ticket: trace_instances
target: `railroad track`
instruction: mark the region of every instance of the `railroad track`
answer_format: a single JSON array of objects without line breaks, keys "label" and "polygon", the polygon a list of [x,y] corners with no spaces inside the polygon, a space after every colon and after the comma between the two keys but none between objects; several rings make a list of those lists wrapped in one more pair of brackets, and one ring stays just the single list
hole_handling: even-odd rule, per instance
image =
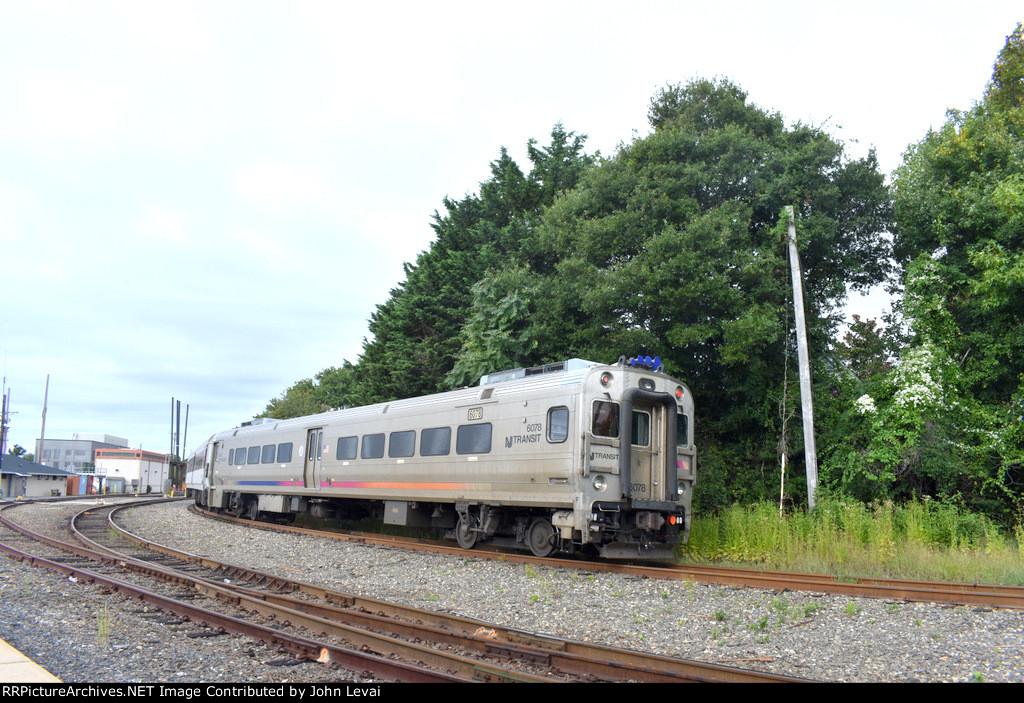
[{"label": "railroad track", "polygon": [[[288,651],[297,657],[332,663],[353,671],[366,671],[385,680],[418,681],[486,681],[509,682],[608,681],[674,682],[695,681],[757,682],[801,680],[728,667],[576,642],[345,594],[154,545],[118,529],[112,515],[127,505],[105,505],[83,510],[74,516],[70,529],[80,545],[23,529],[1,511],[3,549],[13,556],[98,584],[217,630],[239,632]],[[199,607],[196,595],[217,607]],[[46,545],[47,556],[30,553],[40,551],[40,544]]]},{"label": "railroad track", "polygon": [[[537,557],[529,554],[499,549],[476,548],[470,553],[475,557],[536,564],[557,568],[581,569],[669,580],[690,580],[721,585],[760,588],[779,591],[811,591],[831,594],[899,601],[969,605],[1016,609],[1024,609],[1024,586],[954,583],[877,578],[842,578],[826,575],[738,568],[690,565],[653,565],[649,563],[632,563]],[[194,511],[218,519],[268,529],[420,549],[465,556],[468,552],[449,543],[430,540],[338,531],[327,531],[263,522],[255,522],[193,507]]]},{"label": "railroad track", "polygon": [[[779,590],[814,590],[832,594],[903,601],[948,603],[955,605],[978,605],[1001,608],[1024,609],[1024,587],[1019,586],[936,582],[878,578],[840,578],[832,576],[786,572],[761,571],[749,569],[688,566],[666,568],[662,577],[677,579],[691,579],[726,585],[739,585]],[[649,569],[644,572],[653,577],[659,577],[659,569]]]}]

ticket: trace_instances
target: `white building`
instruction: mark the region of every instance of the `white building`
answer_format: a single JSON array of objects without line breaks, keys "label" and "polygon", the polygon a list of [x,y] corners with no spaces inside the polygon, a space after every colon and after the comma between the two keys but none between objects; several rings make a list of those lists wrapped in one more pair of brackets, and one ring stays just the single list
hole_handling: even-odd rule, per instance
[{"label": "white building", "polygon": [[139,449],[117,448],[100,448],[95,451],[96,473],[104,475],[106,484],[110,490],[123,482],[125,492],[134,493],[161,493],[168,489],[171,480],[169,456]]}]

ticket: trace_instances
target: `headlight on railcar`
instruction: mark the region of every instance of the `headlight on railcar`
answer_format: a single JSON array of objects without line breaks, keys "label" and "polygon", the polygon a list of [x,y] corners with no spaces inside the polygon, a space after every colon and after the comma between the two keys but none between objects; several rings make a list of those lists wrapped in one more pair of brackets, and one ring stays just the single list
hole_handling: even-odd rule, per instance
[{"label": "headlight on railcar", "polygon": [[604,491],[607,486],[607,482],[604,476],[600,475],[595,475],[592,482],[593,487],[598,491]]}]

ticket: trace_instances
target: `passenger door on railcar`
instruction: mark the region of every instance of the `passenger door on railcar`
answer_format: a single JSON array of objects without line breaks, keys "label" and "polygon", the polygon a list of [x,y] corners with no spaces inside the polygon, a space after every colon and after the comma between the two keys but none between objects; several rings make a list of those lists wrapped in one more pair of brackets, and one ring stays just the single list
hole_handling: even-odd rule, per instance
[{"label": "passenger door on railcar", "polygon": [[[216,472],[216,464],[218,455],[222,449],[222,442],[213,442],[211,451],[208,457],[203,468],[203,474],[204,478],[202,486],[204,492],[214,485],[215,481],[214,477]],[[204,503],[206,502],[204,495]]]},{"label": "passenger door on railcar", "polygon": [[651,500],[664,500],[666,495],[665,484],[666,477],[662,476],[666,443],[665,430],[667,424],[665,420],[666,408],[660,404],[652,407],[641,407],[633,409],[632,418],[632,439],[629,495],[634,499]]},{"label": "passenger door on railcar", "polygon": [[323,437],[323,433],[322,428],[314,428],[307,431],[306,452],[304,474],[304,484],[305,488],[319,488],[321,484],[321,474],[322,466],[321,449]]}]

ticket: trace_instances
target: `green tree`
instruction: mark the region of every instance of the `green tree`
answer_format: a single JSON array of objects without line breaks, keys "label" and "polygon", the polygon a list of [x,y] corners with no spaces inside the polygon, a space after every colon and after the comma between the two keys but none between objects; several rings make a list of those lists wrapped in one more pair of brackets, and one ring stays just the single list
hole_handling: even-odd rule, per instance
[{"label": "green tree", "polygon": [[[430,247],[404,266],[405,277],[376,309],[369,322],[370,337],[364,340],[362,353],[356,364],[345,360],[340,367],[326,368],[312,379],[302,379],[267,405],[265,416],[288,417],[339,407],[359,405],[436,392],[456,384],[475,382],[476,368],[467,359],[451,377],[461,347],[483,351],[490,365],[522,350],[513,347],[502,357],[494,335],[488,345],[476,346],[466,338],[482,330],[482,325],[470,316],[474,295],[486,296],[489,289],[475,287],[487,272],[514,268],[533,238],[537,216],[560,192],[572,187],[598,157],[584,154],[585,135],[577,135],[556,123],[548,146],[541,146],[531,138],[526,146],[532,169],[526,175],[503,148],[498,159],[491,164],[491,177],[481,185],[479,194],[470,194],[460,200],[443,198],[444,214],[434,213],[432,226],[437,236]],[[512,313],[520,309],[521,301],[513,297],[505,301]]]},{"label": "green tree", "polygon": [[[585,137],[567,131],[559,124],[552,130],[550,146],[540,148],[533,139],[527,144],[532,170],[526,175],[504,149],[491,167],[491,178],[482,184],[479,195],[469,195],[460,201],[444,198],[445,215],[435,213],[433,227],[437,236],[431,247],[405,268],[406,278],[371,317],[369,328],[373,338],[366,341],[356,371],[359,397],[366,401],[380,401],[441,391],[454,381],[449,378],[467,334],[473,334],[473,326],[464,332],[471,315],[475,284],[490,270],[500,270],[519,260],[524,244],[532,240],[536,216],[561,191],[572,186],[595,159],[583,153]],[[459,368],[468,369],[467,361]]]},{"label": "green tree", "polygon": [[327,406],[314,397],[315,385],[314,380],[306,378],[296,382],[277,398],[270,401],[264,411],[257,417],[264,417],[284,419],[319,413],[326,410]]},{"label": "green tree", "polygon": [[362,396],[359,384],[357,366],[346,360],[341,367],[330,367],[319,372],[315,377],[315,384],[312,394],[314,399],[325,406],[331,408],[338,408],[353,407],[368,404],[367,400]]},{"label": "green tree", "polygon": [[848,406],[839,418],[835,435],[844,439],[830,447],[827,475],[835,484],[861,498],[930,495],[956,500],[1010,524],[1021,520],[1024,444],[1021,429],[1021,369],[1022,241],[1021,86],[1024,75],[1024,43],[1019,25],[1001,52],[983,100],[967,112],[950,111],[947,123],[909,150],[895,180],[895,247],[903,273],[905,318],[912,334],[891,373],[873,376],[858,386],[863,395],[846,399]]},{"label": "green tree", "polygon": [[513,368],[524,359],[529,359],[533,350],[537,345],[530,335],[526,321],[529,315],[528,302],[522,289],[508,290],[500,284],[505,281],[492,276],[479,281],[473,288],[473,310],[462,331],[463,342],[460,355],[446,380],[453,387],[471,385],[483,375],[498,369]]},{"label": "green tree", "polygon": [[259,416],[282,419],[320,413],[333,409],[363,405],[368,403],[360,394],[356,366],[346,360],[341,367],[330,367],[319,372],[311,379],[303,379],[295,383],[277,398],[271,401]]},{"label": "green tree", "polygon": [[881,327],[875,319],[862,320],[860,316],[855,314],[849,327],[843,338],[837,346],[836,355],[849,371],[852,377],[861,383],[868,383],[877,378],[888,374],[893,368],[898,354],[903,345],[899,337],[894,337],[892,324],[888,329]]},{"label": "green tree", "polygon": [[26,449],[20,445],[15,444],[8,450],[8,454],[14,457],[18,457],[30,462],[34,462],[34,456],[32,453],[28,453]]},{"label": "green tree", "polygon": [[976,478],[964,496],[971,504],[1006,517],[1023,508],[1020,485],[1024,482],[1024,445],[1021,441],[1020,408],[1024,393],[1024,180],[1024,29],[1020,24],[1008,38],[994,65],[993,77],[981,101],[967,111],[950,110],[945,124],[909,149],[894,179],[896,222],[894,248],[905,277],[907,319],[915,338],[913,349],[935,348],[950,361],[956,376],[957,412],[939,445],[942,454],[958,461],[962,475]]},{"label": "green tree", "polygon": [[[998,452],[992,438],[999,436],[999,418],[972,396],[963,370],[940,345],[921,335],[902,348],[896,364],[851,385],[857,390],[844,396],[845,410],[837,420],[826,447],[825,483],[860,500],[899,499],[927,496],[956,501],[1012,523],[1014,502],[992,470],[998,463]],[[906,306],[910,319],[919,319],[923,310],[935,310],[941,299],[941,279],[935,275],[936,261],[914,263],[908,268]]]},{"label": "green tree", "polygon": [[[872,421],[877,413],[876,403],[893,395],[888,386],[894,368],[905,345],[900,326],[890,317],[887,327],[880,326],[874,319],[863,320],[856,314],[843,338],[837,340],[824,360],[831,382],[827,388],[819,389],[815,404],[816,416],[821,429],[818,439],[821,486],[865,501],[887,495],[891,486],[880,487],[871,477],[882,472],[878,467],[863,468],[872,438]],[[870,477],[864,481],[849,474],[866,470]]]},{"label": "green tree", "polygon": [[[857,161],[846,158],[843,146],[820,129],[798,124],[788,128],[781,116],[748,103],[745,92],[728,81],[698,80],[683,86],[668,86],[652,99],[650,114],[653,133],[623,146],[610,158],[584,173],[578,185],[555,200],[543,214],[535,236],[522,250],[529,270],[493,272],[482,290],[517,291],[522,304],[490,329],[496,334],[525,328],[533,346],[523,349],[514,366],[576,356],[607,361],[636,353],[660,354],[668,370],[690,383],[699,402],[697,430],[703,455],[701,497],[705,505],[761,496],[776,490],[777,480],[761,468],[773,462],[779,426],[776,404],[782,389],[790,303],[784,227],[778,225],[783,205],[796,204],[812,340],[819,351],[835,330],[848,284],[864,288],[886,279],[889,248],[883,236],[890,215],[887,191],[873,154]],[[504,296],[478,296],[473,313],[476,320],[488,320]]]},{"label": "green tree", "polygon": [[896,211],[895,252],[905,272],[912,262],[932,260],[928,274],[936,279],[929,292],[935,296],[931,308],[919,308],[914,330],[933,339],[961,364],[972,392],[983,402],[1007,401],[1014,393],[1024,369],[1024,186],[1024,46],[1024,32],[1019,24],[998,57],[992,80],[982,101],[967,111],[950,110],[947,122],[910,149],[893,179]]}]

